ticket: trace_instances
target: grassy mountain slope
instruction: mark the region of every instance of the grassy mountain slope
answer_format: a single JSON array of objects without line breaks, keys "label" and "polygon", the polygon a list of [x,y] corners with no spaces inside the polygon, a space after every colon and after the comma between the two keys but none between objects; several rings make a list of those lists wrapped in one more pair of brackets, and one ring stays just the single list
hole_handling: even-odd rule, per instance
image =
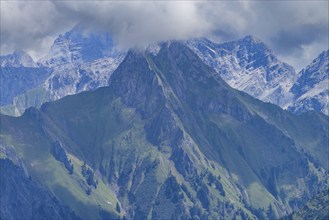
[{"label": "grassy mountain slope", "polygon": [[265,104],[231,88],[223,81],[214,77],[215,72],[207,66],[189,49],[177,43],[163,47],[157,56],[130,52],[112,76],[110,80],[110,87],[104,87],[92,92],[85,92],[53,102],[44,104],[40,110],[30,109],[18,118],[1,115],[1,138],[7,147],[13,145],[30,175],[56,195],[64,204],[68,206],[81,218],[109,218],[115,216],[124,216],[135,219],[156,218],[162,219],[175,218],[259,218],[269,218],[282,216],[299,206],[318,190],[326,185],[328,165],[323,155],[328,155],[328,120],[326,116],[312,114],[299,116],[295,116],[273,105]]}]

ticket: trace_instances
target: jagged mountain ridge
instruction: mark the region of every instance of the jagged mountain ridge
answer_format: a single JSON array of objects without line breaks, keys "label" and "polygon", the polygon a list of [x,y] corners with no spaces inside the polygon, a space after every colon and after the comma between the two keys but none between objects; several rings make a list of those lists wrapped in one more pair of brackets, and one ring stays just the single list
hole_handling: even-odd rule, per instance
[{"label": "jagged mountain ridge", "polygon": [[[211,217],[216,218],[252,218],[273,215],[277,217],[288,213],[326,184],[328,165],[326,161],[328,135],[325,130],[328,125],[328,117],[314,113],[295,116],[273,105],[260,102],[241,92],[231,89],[223,80],[214,78],[215,72],[207,66],[189,49],[178,43],[173,43],[169,46],[164,46],[156,56],[145,53],[130,52],[110,78],[110,86],[64,98],[60,100],[43,105],[40,111],[31,108],[22,117],[16,118],[1,116],[1,136],[11,145],[15,147],[27,168],[35,177],[53,192],[80,216],[83,211],[70,199],[63,197],[68,193],[80,201],[89,201],[87,196],[76,193],[85,191],[78,183],[81,177],[80,168],[84,161],[97,175],[99,185],[109,183],[112,187],[92,189],[90,196],[96,196],[100,208],[128,218],[190,218],[196,216],[203,218]],[[74,165],[73,174],[69,174],[63,164],[55,160],[51,152],[55,142],[60,142]],[[64,194],[52,181],[46,182],[37,176],[47,175],[49,179],[56,178],[56,184],[64,185],[63,178],[70,183]],[[115,196],[109,205],[99,195],[101,191]],[[52,167],[62,175],[56,177],[51,173],[47,173],[47,167]],[[120,204],[120,211],[115,210],[114,200]],[[94,210],[95,218],[102,218],[99,212]],[[37,158],[33,152],[39,152]],[[267,214],[268,207],[272,212]]]},{"label": "jagged mountain ridge", "polygon": [[79,24],[71,30],[63,35],[61,35],[55,40],[51,49],[47,55],[38,62],[45,66],[52,67],[54,70],[51,76],[45,82],[44,88],[51,93],[55,100],[70,94],[75,94],[82,91],[88,90],[92,90],[99,87],[106,86],[109,78],[111,74],[117,67],[123,59],[125,55],[125,51],[117,51],[112,39],[109,33],[91,33],[83,25]]},{"label": "jagged mountain ridge", "polygon": [[39,66],[34,62],[33,58],[24,51],[20,50],[21,51],[16,51],[11,54],[0,56],[0,59],[1,67],[27,67],[34,68]]},{"label": "jagged mountain ridge", "polygon": [[296,76],[294,68],[278,59],[270,49],[262,42],[253,36],[249,35],[241,39],[226,43],[217,44],[206,39],[188,41],[186,44],[207,64],[216,70],[221,78],[222,78],[232,87],[245,92],[263,101],[268,102],[284,107],[292,101],[293,96],[289,91],[296,79]]},{"label": "jagged mountain ridge", "polygon": [[69,31],[55,39],[54,43],[51,48],[49,52],[45,57],[41,58],[38,62],[45,66],[53,67],[65,64],[78,65],[83,63],[87,63],[101,58],[108,57],[115,57],[121,52],[116,50],[113,40],[110,34],[105,32],[92,32],[82,25],[78,24]]},{"label": "jagged mountain ridge", "polygon": [[245,92],[263,101],[272,103],[280,106],[283,108],[298,114],[308,111],[314,111],[321,112],[328,115],[329,86],[328,77],[328,64],[329,66],[328,50],[323,52],[306,67],[297,74],[291,66],[279,60],[275,56],[273,52],[262,42],[253,36],[249,35],[241,39],[232,42],[216,44],[206,39],[198,39],[185,42],[204,62],[216,70],[221,78],[222,78],[232,87]]},{"label": "jagged mountain ridge", "polygon": [[305,68],[301,70],[299,74],[298,79],[291,89],[291,91],[294,95],[294,102],[290,105],[288,109],[296,113],[299,113],[312,110],[318,112],[322,112],[327,115],[329,115],[329,54],[329,50],[324,51]]},{"label": "jagged mountain ridge", "polygon": [[[303,96],[293,91],[302,80],[310,80],[301,73],[296,74],[294,69],[286,63],[280,61],[268,47],[258,39],[250,35],[232,42],[218,44],[205,39],[199,39],[183,42],[189,47],[207,64],[218,72],[218,77],[222,78],[232,87],[245,92],[263,101],[272,103],[294,112],[299,113],[312,110],[329,114],[326,110],[328,101],[327,80],[319,81],[318,89],[314,89]],[[0,112],[11,115],[21,115],[25,109],[32,106],[40,107],[45,101],[56,100],[65,96],[106,86],[110,76],[126,56],[126,51],[116,49],[112,37],[107,33],[91,33],[81,25],[77,25],[73,29],[57,38],[48,54],[38,61],[38,65],[45,66],[52,69],[52,74],[45,80],[44,84],[24,93],[14,93],[19,96],[9,98],[13,105],[2,107]],[[159,50],[161,43],[146,49],[156,54]],[[312,70],[316,67],[321,67],[317,64]]]}]

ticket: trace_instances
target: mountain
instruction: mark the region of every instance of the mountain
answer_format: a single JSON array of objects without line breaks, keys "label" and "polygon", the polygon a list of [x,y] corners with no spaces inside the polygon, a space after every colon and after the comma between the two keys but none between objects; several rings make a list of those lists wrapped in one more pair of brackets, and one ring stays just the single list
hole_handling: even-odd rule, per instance
[{"label": "mountain", "polygon": [[226,43],[217,44],[206,39],[199,39],[188,41],[185,44],[190,48],[208,65],[216,70],[219,76],[223,79],[232,87],[245,92],[260,100],[278,105],[284,108],[291,103],[293,96],[289,91],[296,79],[295,71],[293,67],[279,60],[269,48],[262,42],[254,36],[249,35],[239,40]]},{"label": "mountain", "polygon": [[[22,51],[16,51],[12,54],[6,55],[0,57],[1,64],[0,81],[1,85],[0,102],[0,112],[5,114],[12,115],[21,115],[27,108],[31,106],[40,107],[42,103],[43,103],[49,99],[41,98],[42,96],[46,98],[45,93],[39,93],[40,89],[45,81],[51,74],[51,70],[34,62],[34,61],[26,52]],[[23,102],[17,100],[25,100]]]},{"label": "mountain", "polygon": [[[4,81],[4,86],[3,90],[11,95],[3,94],[6,96],[5,102],[1,105],[8,104],[0,108],[0,111],[5,114],[19,116],[29,107],[35,107],[39,108],[42,104],[48,101],[56,100],[65,96],[78,93],[82,91],[93,90],[99,87],[106,86],[112,73],[122,61],[125,56],[125,52],[116,50],[111,36],[107,33],[91,33],[83,26],[79,24],[63,35],[60,35],[54,42],[48,54],[37,62],[41,69],[35,69],[39,72],[46,68],[48,71],[46,77],[40,76],[37,83],[31,83],[35,81],[32,75],[30,80],[28,77],[33,74],[27,74],[22,77],[20,72],[25,72],[13,68],[8,74],[4,73],[7,77]],[[26,87],[23,95],[21,89],[12,87],[18,83],[24,85],[32,85]],[[9,91],[7,87],[12,88]],[[18,78],[13,76],[18,75]]]},{"label": "mountain", "polygon": [[0,104],[2,106],[7,105],[12,103],[13,99],[17,96],[25,93],[31,89],[35,88],[43,84],[44,82],[50,74],[49,69],[42,67],[1,67],[0,78],[1,83]]},{"label": "mountain", "polygon": [[71,30],[63,35],[61,35],[55,40],[51,49],[47,55],[39,61],[42,65],[53,68],[53,71],[51,75],[46,81],[44,86],[52,95],[56,99],[72,94],[87,90],[92,90],[102,86],[106,86],[111,73],[116,69],[125,56],[125,52],[121,51],[117,51],[113,41],[109,33],[101,32],[90,32],[87,28],[80,24],[78,24]]},{"label": "mountain", "polygon": [[65,97],[57,101],[44,104],[40,109],[30,108],[19,118],[1,115],[1,157],[20,162],[30,177],[51,193],[77,216],[86,219],[109,219],[124,216],[129,219],[179,219],[232,219],[277,218],[288,214],[302,206],[306,201],[328,184],[328,117],[314,112],[298,115],[294,115],[274,105],[262,102],[242,92],[233,89],[217,76],[218,74],[189,49],[180,43],[175,42],[163,46],[157,54],[130,51],[109,79],[109,86]]},{"label": "mountain", "polygon": [[78,24],[69,31],[55,39],[54,43],[51,48],[49,52],[45,57],[41,58],[38,62],[45,66],[55,67],[61,65],[69,64],[74,65],[78,65],[82,63],[91,62],[101,58],[108,57],[117,57],[119,52],[115,49],[113,39],[109,33],[101,32],[92,32],[83,25],[82,24]]},{"label": "mountain", "polygon": [[25,52],[20,50],[21,51],[16,51],[12,54],[4,55],[5,56],[0,56],[0,59],[1,67],[27,67],[34,68],[38,66],[34,61],[32,57]]},{"label": "mountain", "polygon": [[328,50],[323,52],[309,65],[300,72],[296,74],[294,69],[289,65],[280,61],[266,45],[258,39],[249,35],[239,40],[226,43],[217,44],[206,39],[198,39],[184,42],[190,48],[208,65],[213,68],[218,72],[218,76],[222,78],[232,87],[245,92],[260,100],[278,105],[283,108],[298,114],[309,111],[314,111],[321,112],[328,115],[329,85],[328,77],[329,65]]},{"label": "mountain", "polygon": [[328,77],[329,69],[329,50],[322,52],[317,58],[312,61],[312,63],[302,70],[298,75],[298,79],[291,89],[291,91],[294,95],[294,102],[290,105],[288,109],[293,112],[298,113],[314,110],[313,111],[321,112],[329,116],[329,75]]},{"label": "mountain", "polygon": [[[266,45],[255,37],[249,35],[239,40],[218,44],[203,38],[182,42],[191,49],[208,65],[217,71],[217,76],[223,79],[234,88],[247,93],[263,101],[272,103],[298,114],[304,112],[312,110],[323,113],[328,115],[328,79],[327,75],[328,69],[328,51],[323,53],[311,64],[297,75],[294,69],[286,63],[280,61]],[[42,84],[34,84],[22,93],[19,89],[10,91],[13,95],[6,95],[5,106],[0,108],[0,112],[9,115],[20,115],[29,107],[40,107],[44,102],[54,100],[84,91],[88,91],[108,85],[108,80],[113,72],[126,56],[126,51],[117,49],[109,33],[92,33],[80,23],[71,30],[57,38],[48,54],[39,61],[38,65],[51,69],[51,74],[46,78]],[[150,46],[146,51],[156,55],[163,42]],[[17,82],[7,82],[12,84]]]}]

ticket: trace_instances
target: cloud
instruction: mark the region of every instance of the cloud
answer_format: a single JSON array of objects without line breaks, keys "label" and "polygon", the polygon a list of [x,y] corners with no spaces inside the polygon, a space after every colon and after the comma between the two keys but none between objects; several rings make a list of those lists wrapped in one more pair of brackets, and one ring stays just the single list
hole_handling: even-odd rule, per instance
[{"label": "cloud", "polygon": [[10,52],[15,49],[24,49],[38,57],[45,52],[56,36],[68,30],[78,22],[84,23],[92,29],[110,32],[117,44],[121,47],[144,47],[148,44],[166,40],[185,39],[204,36],[221,42],[238,39],[248,34],[256,35],[267,44],[281,57],[290,60],[295,67],[299,68],[316,56],[323,50],[328,49],[328,1],[322,1],[240,1],[159,1],[42,1],[1,1],[1,53]]},{"label": "cloud", "polygon": [[56,2],[57,9],[64,10],[92,28],[110,32],[119,45],[123,47],[144,47],[151,43],[168,40],[177,39],[185,39],[193,36],[197,37],[202,36],[209,31],[211,23],[203,19],[198,10],[196,2],[154,2],[150,1],[142,2],[115,2],[111,1],[103,2],[86,2],[82,4],[72,1],[67,2]]},{"label": "cloud", "polygon": [[1,1],[1,5],[0,9],[1,15],[0,23],[1,43],[1,54],[11,52],[12,50],[23,49],[31,52],[38,53],[37,51],[44,52],[49,48],[49,43],[53,41],[54,37],[58,35],[59,32],[67,28],[75,22],[68,19],[68,15],[62,13],[55,8],[53,3],[48,1]]},{"label": "cloud", "polygon": [[253,8],[256,9],[256,13],[260,21],[254,20],[253,23],[253,33],[257,33],[258,36],[265,40],[268,45],[278,54],[281,59],[293,65],[298,70],[304,67],[308,64],[321,52],[329,48],[329,25],[329,17],[328,12],[329,8],[328,1],[309,1],[297,2],[293,1],[283,2],[270,2],[263,3],[259,2],[254,2]]}]

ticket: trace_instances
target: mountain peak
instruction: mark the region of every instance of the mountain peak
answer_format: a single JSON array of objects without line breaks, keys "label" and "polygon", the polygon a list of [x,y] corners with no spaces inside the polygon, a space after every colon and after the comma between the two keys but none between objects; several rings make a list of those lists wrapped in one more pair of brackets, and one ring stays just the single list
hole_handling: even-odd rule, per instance
[{"label": "mountain peak", "polygon": [[248,35],[241,39],[241,41],[243,41],[257,44],[258,43],[262,43],[262,41],[258,38],[252,35]]},{"label": "mountain peak", "polygon": [[1,65],[1,67],[37,67],[37,65],[34,61],[32,57],[26,52],[22,50],[16,50],[11,54],[5,55],[0,57]]},{"label": "mountain peak", "polygon": [[75,25],[69,32],[80,32],[86,30],[86,26],[81,23],[79,23]]},{"label": "mountain peak", "polygon": [[76,40],[80,41],[82,39],[91,37],[89,36],[91,35],[95,35],[99,34],[102,35],[106,33],[95,33],[91,31],[88,27],[81,23],[77,23],[73,28],[66,32],[63,36],[66,39],[70,39],[68,40],[76,41]]},{"label": "mountain peak", "polygon": [[187,44],[206,64],[215,69],[218,74],[217,76],[222,78],[232,87],[245,92],[253,96],[266,102],[270,102],[284,107],[290,100],[290,95],[288,91],[295,80],[295,70],[289,65],[279,60],[268,46],[256,37],[251,35],[248,35],[243,38],[226,43],[218,44],[203,40],[191,42]]},{"label": "mountain peak", "polygon": [[114,44],[112,37],[109,33],[105,32],[89,32],[85,26],[81,24],[78,24],[69,31],[64,34],[59,35],[52,46],[50,52],[44,57],[39,61],[45,65],[56,66],[63,64],[80,64],[86,62],[91,62],[101,58],[108,57],[117,57],[121,52],[117,50]]},{"label": "mountain peak", "polygon": [[15,50],[13,53],[13,55],[20,56],[30,56],[27,54],[28,53],[23,50]]},{"label": "mountain peak", "polygon": [[274,54],[272,50],[262,41],[258,38],[252,35],[248,35],[236,41],[231,42],[234,43],[240,46],[245,47],[248,51],[252,51],[256,52],[272,54],[270,55],[274,56]]},{"label": "mountain peak", "polygon": [[301,113],[307,111],[313,110],[329,115],[328,106],[328,97],[329,91],[328,87],[329,79],[328,73],[329,69],[329,49],[319,54],[308,66],[301,70],[298,74],[298,78],[291,90],[295,97],[295,102],[288,108],[292,111],[296,113]]},{"label": "mountain peak", "polygon": [[244,37],[237,40],[220,44],[217,47],[231,51],[236,51],[243,50],[245,54],[246,53],[255,54],[256,56],[263,57],[269,55],[273,58],[275,57],[273,51],[262,41],[258,38],[252,35],[248,35]]}]

